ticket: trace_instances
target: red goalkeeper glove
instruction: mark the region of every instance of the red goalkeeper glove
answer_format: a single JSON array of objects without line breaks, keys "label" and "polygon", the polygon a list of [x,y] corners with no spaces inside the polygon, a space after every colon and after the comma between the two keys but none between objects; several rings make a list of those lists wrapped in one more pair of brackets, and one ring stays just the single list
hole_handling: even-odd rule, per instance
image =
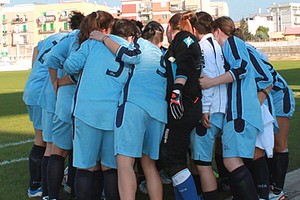
[{"label": "red goalkeeper glove", "polygon": [[182,118],[183,117],[184,109],[182,102],[182,92],[183,86],[184,85],[176,83],[178,84],[174,84],[174,85],[170,101],[170,110],[173,117],[173,118],[177,120]]}]

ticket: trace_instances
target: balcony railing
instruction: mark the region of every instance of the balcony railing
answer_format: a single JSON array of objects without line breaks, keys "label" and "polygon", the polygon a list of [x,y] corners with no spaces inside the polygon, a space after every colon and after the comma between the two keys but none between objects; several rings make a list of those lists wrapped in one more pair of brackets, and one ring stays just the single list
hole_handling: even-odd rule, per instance
[{"label": "balcony railing", "polygon": [[143,14],[147,14],[151,13],[152,9],[149,7],[145,8],[141,8],[139,9],[139,13]]},{"label": "balcony railing", "polygon": [[20,24],[25,23],[29,20],[26,18],[16,18],[11,20],[13,21],[10,23],[15,24]]},{"label": "balcony railing", "polygon": [[67,30],[62,28],[58,30],[60,31],[58,32],[66,32],[64,33],[70,32],[70,29]]},{"label": "balcony railing", "polygon": [[52,15],[47,15],[49,16],[45,16],[45,22],[54,22],[56,20],[56,16]]},{"label": "balcony railing", "polygon": [[41,29],[37,32],[40,34],[48,34],[55,33],[55,29],[51,30],[41,30]]},{"label": "balcony railing", "polygon": [[68,20],[68,16],[60,16],[59,19],[59,21],[67,21]]}]

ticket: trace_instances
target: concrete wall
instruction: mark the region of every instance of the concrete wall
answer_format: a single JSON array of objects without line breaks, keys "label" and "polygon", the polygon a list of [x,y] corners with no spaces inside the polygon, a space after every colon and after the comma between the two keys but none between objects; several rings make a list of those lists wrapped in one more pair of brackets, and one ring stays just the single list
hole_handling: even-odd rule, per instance
[{"label": "concrete wall", "polygon": [[292,41],[272,42],[251,42],[252,45],[267,54],[270,60],[300,60],[300,41],[298,40],[294,40],[296,41]]}]

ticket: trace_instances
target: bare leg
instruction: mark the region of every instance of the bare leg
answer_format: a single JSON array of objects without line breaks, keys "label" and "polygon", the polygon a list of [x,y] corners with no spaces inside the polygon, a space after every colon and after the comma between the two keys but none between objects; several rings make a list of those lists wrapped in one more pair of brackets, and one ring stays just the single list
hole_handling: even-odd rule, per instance
[{"label": "bare leg", "polygon": [[288,136],[290,125],[290,119],[286,117],[277,117],[277,119],[280,131],[279,129],[279,131],[276,135],[275,133],[275,148],[274,146],[275,152],[276,152],[280,153],[286,151],[288,148]]},{"label": "bare leg", "polygon": [[35,145],[43,147],[46,147],[46,144],[43,140],[42,134],[42,130],[34,129],[35,133],[35,137],[34,144]]},{"label": "bare leg", "polygon": [[135,196],[137,188],[137,185],[135,173],[133,167],[134,166],[135,158],[125,156],[117,154],[117,159],[118,179],[118,186],[121,200],[135,200]]},{"label": "bare leg", "polygon": [[217,190],[217,184],[216,179],[215,177],[211,166],[204,166],[198,165],[197,167],[201,182],[202,190],[204,192],[208,192],[212,191]]},{"label": "bare leg", "polygon": [[148,193],[151,200],[162,200],[163,196],[163,192],[162,183],[157,169],[155,160],[153,160],[148,156],[144,154],[143,155],[141,161],[142,166],[146,179]]}]

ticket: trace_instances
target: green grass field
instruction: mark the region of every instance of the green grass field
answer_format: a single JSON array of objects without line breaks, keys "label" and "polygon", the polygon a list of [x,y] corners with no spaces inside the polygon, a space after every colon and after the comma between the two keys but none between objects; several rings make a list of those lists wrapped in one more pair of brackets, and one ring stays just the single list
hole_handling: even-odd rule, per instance
[{"label": "green grass field", "polygon": [[[0,186],[0,199],[5,200],[22,199],[20,200],[28,199],[26,193],[28,186],[28,155],[32,145],[33,133],[32,125],[27,114],[27,110],[22,100],[22,94],[25,83],[30,71],[19,71],[15,72],[0,72]],[[296,111],[291,121],[291,128],[289,136],[289,142],[290,158],[289,171],[290,171],[300,168],[300,126],[299,122],[300,112],[300,82],[299,78],[300,72],[300,61],[273,61],[272,63],[275,67],[286,80],[294,91],[296,102]],[[139,195],[138,199],[146,199],[143,195]],[[168,193],[166,196],[172,195]],[[171,197],[167,198],[164,199],[171,199]]]}]

